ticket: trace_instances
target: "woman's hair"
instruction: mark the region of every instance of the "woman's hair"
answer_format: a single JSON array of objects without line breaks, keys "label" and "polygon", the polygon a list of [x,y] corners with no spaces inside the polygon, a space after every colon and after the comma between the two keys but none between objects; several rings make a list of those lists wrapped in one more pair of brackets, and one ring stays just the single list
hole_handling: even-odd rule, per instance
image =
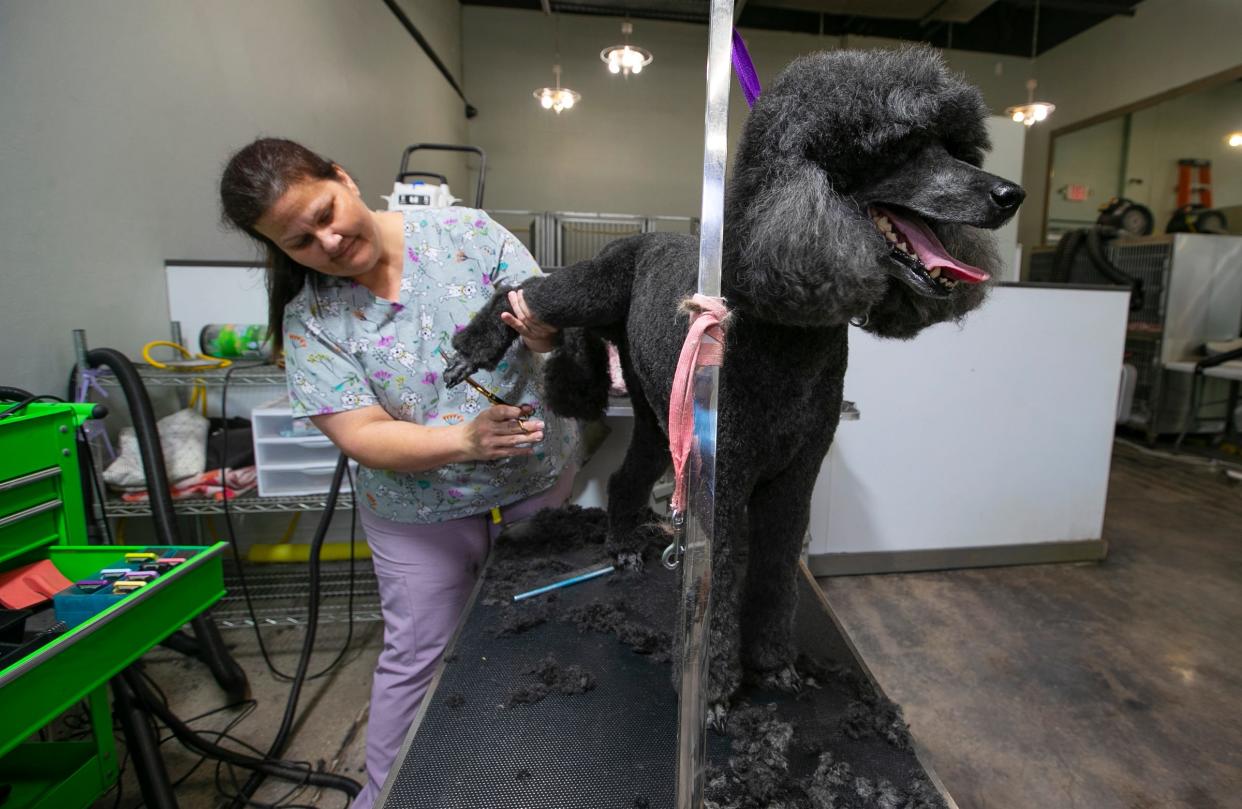
[{"label": "woman's hair", "polygon": [[314,271],[294,261],[272,241],[255,230],[255,224],[288,189],[300,182],[337,178],[339,169],[337,164],[290,140],[274,138],[261,138],[241,149],[230,158],[221,177],[220,192],[224,218],[232,226],[246,233],[264,246],[266,254],[267,288],[269,299],[268,325],[274,351],[281,350],[283,339],[283,318],[285,306],[298,294]]}]

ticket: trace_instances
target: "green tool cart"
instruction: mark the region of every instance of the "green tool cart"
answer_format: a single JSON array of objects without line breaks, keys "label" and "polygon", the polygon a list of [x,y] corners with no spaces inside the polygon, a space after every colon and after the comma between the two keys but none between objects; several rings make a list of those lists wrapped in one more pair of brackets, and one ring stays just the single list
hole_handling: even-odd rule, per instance
[{"label": "green tool cart", "polygon": [[[0,794],[8,787],[4,809],[65,809],[90,806],[117,778],[118,768],[107,689],[108,680],[224,595],[221,544],[199,549],[183,563],[84,622],[0,668]],[[77,428],[95,413],[95,404],[32,404],[0,421],[0,572],[47,559],[69,580],[81,580],[124,557],[124,553],[150,550],[142,547],[86,546],[84,510],[75,440]],[[94,737],[90,741],[39,742],[33,734],[83,699],[88,703]]]}]

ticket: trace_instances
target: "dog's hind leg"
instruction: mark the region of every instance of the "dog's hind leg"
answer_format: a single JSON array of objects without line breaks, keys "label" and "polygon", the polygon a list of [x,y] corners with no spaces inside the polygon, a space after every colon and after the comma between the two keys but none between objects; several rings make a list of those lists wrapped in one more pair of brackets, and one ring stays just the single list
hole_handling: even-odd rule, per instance
[{"label": "dog's hind leg", "polygon": [[[710,708],[709,723],[723,731],[726,711],[742,682],[742,668],[740,654],[740,628],[742,603],[739,597],[738,564],[735,556],[738,538],[745,536],[748,520],[745,497],[732,496],[735,490],[726,473],[717,479],[717,497],[713,528],[712,575],[712,603],[709,642],[709,663],[707,683],[707,698]],[[718,467],[717,472],[725,473],[725,469]],[[679,622],[679,648],[681,627]]]},{"label": "dog's hind leg", "polygon": [[[718,460],[716,468],[715,505],[713,516],[711,607],[709,634],[709,655],[706,685],[706,697],[709,707],[708,722],[711,727],[723,730],[729,706],[742,683],[742,668],[740,656],[740,619],[741,602],[738,578],[740,569],[736,554],[740,541],[746,537],[748,520],[746,492],[753,482],[751,467],[726,454]],[[680,654],[685,642],[683,622],[678,620],[674,648],[674,685],[680,684]]]},{"label": "dog's hind leg", "polygon": [[662,521],[648,506],[651,488],[672,462],[667,439],[654,412],[641,396],[634,396],[632,400],[634,415],[634,429],[623,464],[609,477],[608,490],[609,539],[608,550],[622,567],[633,570],[642,569],[644,552],[667,545],[668,536],[662,529]]},{"label": "dog's hind leg", "polygon": [[756,487],[749,502],[750,528],[745,590],[741,611],[741,658],[747,669],[761,676],[766,684],[788,690],[798,690],[800,678],[794,667],[797,654],[793,641],[793,624],[797,602],[799,562],[809,521],[810,501],[823,453],[815,447],[803,450],[779,476]]}]

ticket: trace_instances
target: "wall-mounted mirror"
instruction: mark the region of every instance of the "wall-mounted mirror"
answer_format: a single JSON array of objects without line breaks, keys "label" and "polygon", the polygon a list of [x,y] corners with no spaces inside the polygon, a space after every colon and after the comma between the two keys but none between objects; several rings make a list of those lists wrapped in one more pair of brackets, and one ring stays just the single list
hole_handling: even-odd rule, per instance
[{"label": "wall-mounted mirror", "polygon": [[1114,198],[1128,202],[1113,207],[1114,223],[1134,233],[1145,229],[1154,234],[1182,231],[1242,233],[1242,66],[1217,76],[1052,133],[1050,172],[1043,243],[1056,243],[1065,232],[1097,224],[1101,208]]}]

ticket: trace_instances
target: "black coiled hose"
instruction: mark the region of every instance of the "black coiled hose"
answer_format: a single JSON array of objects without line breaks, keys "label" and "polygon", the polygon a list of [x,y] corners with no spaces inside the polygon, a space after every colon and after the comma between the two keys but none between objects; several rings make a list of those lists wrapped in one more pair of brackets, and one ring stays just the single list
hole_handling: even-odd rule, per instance
[{"label": "black coiled hose", "polygon": [[1088,258],[1094,269],[1110,283],[1131,288],[1131,297],[1129,307],[1131,311],[1142,310],[1145,304],[1145,292],[1142,280],[1127,274],[1113,264],[1107,257],[1104,240],[1118,235],[1117,229],[1104,226],[1070,231],[1064,234],[1058,243],[1054,256],[1053,280],[1059,283],[1070,283],[1073,263],[1081,248],[1085,246]]},{"label": "black coiled hose", "polygon": [[126,669],[121,675],[129,687],[144,706],[166,724],[176,737],[188,747],[201,755],[296,783],[313,785],[342,791],[352,799],[361,791],[361,785],[356,781],[344,776],[301,769],[282,762],[246,756],[213,743],[203,738],[181,720],[154,694],[141,677],[131,669]]},{"label": "black coiled hose", "polygon": [[[171,497],[167,473],[153,409],[145,387],[135,367],[125,355],[115,349],[98,348],[87,351],[86,358],[91,368],[103,366],[111,370],[123,391],[130,411],[145,474],[156,535],[164,545],[181,545],[178,522]],[[227,651],[216,626],[204,612],[192,620],[199,656],[211,670],[214,677],[234,703],[250,698],[250,687],[245,673]]]},{"label": "black coiled hose", "polygon": [[[308,615],[308,627],[280,726],[266,756],[262,759],[246,756],[208,742],[179,720],[131,670],[123,673],[126,682],[139,700],[169,726],[179,739],[202,754],[255,771],[234,799],[234,805],[245,805],[267,776],[339,790],[353,798],[361,791],[361,784],[344,776],[306,771],[278,760],[288,743],[296,716],[300,692],[307,675],[318,624],[321,550],[329,527],[348,462],[346,456],[341,455],[336,466],[327,501],[311,545]],[[165,465],[152,405],[139,375],[130,360],[115,349],[92,349],[85,355],[91,367],[106,366],[115,374],[129,405],[146,477],[156,531],[167,545],[180,545],[176,513],[172,503]],[[194,628],[202,655],[220,683],[238,701],[249,697],[249,687],[244,673],[228,655],[214,625],[202,615],[195,618]],[[241,683],[240,694],[226,684],[226,679]]]},{"label": "black coiled hose", "polygon": [[[318,625],[321,551],[335,508],[348,463],[347,456],[341,454],[336,465],[325,506],[311,543],[309,553],[309,597],[306,633],[280,726],[267,753],[267,758],[278,758],[282,755],[291,735],[301,690],[307,675]],[[269,772],[256,768],[254,773],[243,785],[231,803],[232,807],[243,807],[255,793]],[[357,795],[356,791],[350,794],[351,798]]]}]

